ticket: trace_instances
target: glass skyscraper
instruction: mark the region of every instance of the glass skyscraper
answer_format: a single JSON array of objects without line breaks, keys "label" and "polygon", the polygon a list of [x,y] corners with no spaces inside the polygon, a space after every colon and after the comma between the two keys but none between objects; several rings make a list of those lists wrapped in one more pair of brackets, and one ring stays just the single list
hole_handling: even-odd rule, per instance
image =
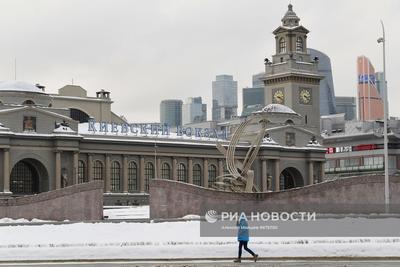
[{"label": "glass skyscraper", "polygon": [[[376,82],[375,70],[372,64],[369,59],[365,56],[359,56],[357,59],[358,88],[358,110],[359,120],[363,121],[372,120],[378,120],[383,119],[384,115],[383,101],[379,92]],[[381,88],[383,84],[379,84],[379,88]]]},{"label": "glass skyscraper", "polygon": [[183,125],[191,123],[195,123],[202,122],[207,120],[207,105],[202,103],[202,98],[200,97],[189,97],[183,105],[182,110],[182,123]]},{"label": "glass skyscraper", "polygon": [[344,96],[337,96],[336,99],[336,105],[337,113],[344,113],[345,115],[345,120],[349,121],[357,119],[356,118],[356,97]]},{"label": "glass skyscraper", "polygon": [[313,60],[316,56],[318,59],[318,70],[319,74],[324,76],[325,78],[320,81],[320,92],[319,96],[320,104],[320,116],[332,114],[337,114],[336,107],[336,103],[334,89],[331,62],[329,57],[325,54],[320,51],[313,49],[309,48],[308,50]]},{"label": "glass skyscraper", "polygon": [[242,95],[242,101],[243,105],[242,116],[247,116],[251,114],[253,112],[261,109],[265,106],[265,102],[264,83],[262,79],[265,75],[265,73],[264,72],[257,74],[253,75],[252,80],[252,87],[250,88],[243,88]]},{"label": "glass skyscraper", "polygon": [[163,124],[165,123],[172,127],[174,127],[182,125],[182,104],[183,104],[182,100],[170,99],[169,100],[165,100],[161,101],[160,106],[160,123]]},{"label": "glass skyscraper", "polygon": [[216,80],[212,82],[212,100],[213,98],[212,107],[212,120],[219,121],[229,119],[233,116],[237,116],[237,109],[238,105],[237,96],[237,81],[233,81],[233,76],[229,75],[217,75]]}]

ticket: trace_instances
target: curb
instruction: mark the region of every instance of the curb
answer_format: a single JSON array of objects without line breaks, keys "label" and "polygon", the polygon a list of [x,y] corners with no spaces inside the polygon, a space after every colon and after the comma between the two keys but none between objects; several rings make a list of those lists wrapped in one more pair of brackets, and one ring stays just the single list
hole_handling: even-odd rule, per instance
[{"label": "curb", "polygon": [[[115,263],[122,262],[126,263],[133,262],[131,263],[158,262],[160,263],[165,262],[175,262],[179,263],[195,261],[232,261],[235,257],[212,257],[208,258],[156,258],[116,259],[69,259],[47,260],[28,260],[6,261],[0,261],[0,264],[18,264],[49,263],[71,263],[86,262],[90,263],[95,262],[104,263],[111,262]],[[307,262],[311,261],[316,262],[320,261],[331,262],[336,262],[340,261],[351,262],[378,261],[385,262],[396,261],[400,261],[400,256],[391,256],[387,257],[259,257],[258,262],[288,262],[290,261]],[[251,261],[253,259],[249,257],[244,257],[243,260],[247,260]]]}]

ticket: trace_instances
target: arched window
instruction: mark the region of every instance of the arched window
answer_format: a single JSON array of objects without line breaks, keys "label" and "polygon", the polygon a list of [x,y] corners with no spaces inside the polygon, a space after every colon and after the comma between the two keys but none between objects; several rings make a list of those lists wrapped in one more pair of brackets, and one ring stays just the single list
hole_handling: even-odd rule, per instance
[{"label": "arched window", "polygon": [[70,117],[75,120],[80,122],[81,123],[88,122],[89,118],[89,115],[86,113],[78,109],[71,108],[70,111]]},{"label": "arched window", "polygon": [[137,169],[137,165],[135,162],[131,161],[128,166],[128,191],[130,192],[134,192],[138,190],[138,179],[137,174],[138,170]]},{"label": "arched window", "polygon": [[152,162],[147,162],[145,166],[145,191],[148,192],[149,190],[149,185],[150,179],[153,179],[154,177],[154,166]]},{"label": "arched window", "polygon": [[167,163],[163,163],[162,165],[161,174],[161,178],[164,179],[171,179],[171,168],[169,164]]},{"label": "arched window", "polygon": [[202,186],[201,180],[202,182],[202,177],[201,166],[199,164],[195,164],[193,167],[193,184],[200,186]]},{"label": "arched window", "polygon": [[287,120],[286,120],[285,124],[288,125],[294,125],[294,124],[293,120],[289,119]]},{"label": "arched window", "polygon": [[22,103],[24,105],[35,105],[35,103],[31,100],[27,100]]},{"label": "arched window", "polygon": [[111,165],[111,192],[119,192],[121,189],[120,184],[121,186],[121,170],[120,163],[116,161],[113,161]]},{"label": "arched window", "polygon": [[209,187],[212,187],[216,181],[217,171],[217,169],[215,165],[211,164],[212,165],[209,165],[208,169],[209,183]]},{"label": "arched window", "polygon": [[93,165],[93,179],[96,180],[103,180],[103,163],[101,161],[97,160],[96,160]]},{"label": "arched window", "polygon": [[178,181],[185,182],[187,183],[188,181],[187,173],[186,168],[186,166],[182,163],[181,162],[178,166]]},{"label": "arched window", "polygon": [[297,37],[296,42],[296,51],[303,52],[303,39],[301,37]]},{"label": "arched window", "polygon": [[86,174],[86,168],[85,163],[81,160],[79,160],[78,163],[78,183],[83,183],[88,182],[88,180]]},{"label": "arched window", "polygon": [[14,194],[33,194],[39,192],[39,176],[37,172],[35,167],[31,164],[27,162],[23,161],[19,161],[13,168],[10,177],[10,191]]},{"label": "arched window", "polygon": [[284,38],[283,37],[279,39],[279,53],[285,53],[286,51],[286,42]]}]

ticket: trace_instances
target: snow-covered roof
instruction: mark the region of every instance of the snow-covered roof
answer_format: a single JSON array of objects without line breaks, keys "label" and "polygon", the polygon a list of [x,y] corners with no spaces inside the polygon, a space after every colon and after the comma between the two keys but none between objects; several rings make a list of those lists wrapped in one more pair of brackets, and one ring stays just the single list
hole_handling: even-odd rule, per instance
[{"label": "snow-covered roof", "polygon": [[8,91],[27,92],[44,94],[46,93],[41,89],[34,85],[26,82],[20,81],[0,81],[0,91]]},{"label": "snow-covered roof", "polygon": [[297,116],[297,113],[290,108],[284,105],[278,104],[270,104],[266,106],[261,110],[261,112],[274,113],[279,113],[296,114]]}]

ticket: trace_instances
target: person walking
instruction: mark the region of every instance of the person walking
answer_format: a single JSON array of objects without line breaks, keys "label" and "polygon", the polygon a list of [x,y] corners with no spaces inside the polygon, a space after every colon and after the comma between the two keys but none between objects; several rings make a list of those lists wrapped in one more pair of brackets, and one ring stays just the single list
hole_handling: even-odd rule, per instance
[{"label": "person walking", "polygon": [[247,221],[247,219],[241,217],[238,221],[237,223],[238,227],[238,237],[237,237],[239,244],[238,258],[233,261],[239,263],[241,262],[242,250],[242,246],[249,253],[253,256],[254,262],[256,262],[258,258],[258,255],[254,253],[251,249],[248,248],[249,236],[249,229]]}]

